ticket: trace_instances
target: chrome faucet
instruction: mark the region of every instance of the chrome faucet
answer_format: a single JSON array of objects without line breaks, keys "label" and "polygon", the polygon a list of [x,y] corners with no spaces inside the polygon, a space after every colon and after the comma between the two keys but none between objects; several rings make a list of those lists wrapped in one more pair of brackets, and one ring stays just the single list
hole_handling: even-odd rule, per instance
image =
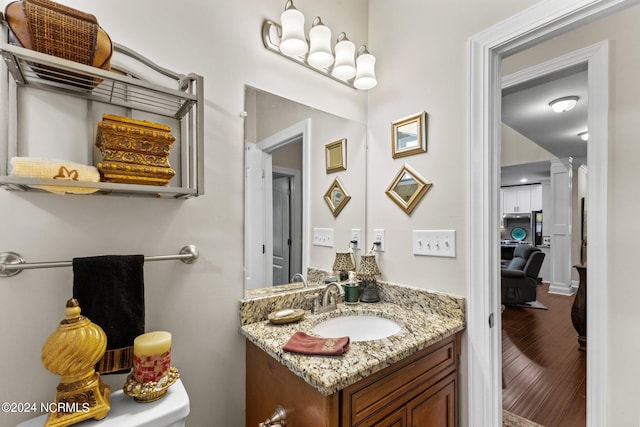
[{"label": "chrome faucet", "polygon": [[300,273],[296,273],[291,279],[291,281],[292,283],[296,281],[296,278],[299,278],[303,284],[304,288],[306,288],[308,287],[308,283],[305,277]]},{"label": "chrome faucet", "polygon": [[319,296],[320,302],[317,308],[317,313],[323,313],[337,309],[337,306],[335,298],[331,293],[331,289],[336,289],[339,295],[339,296],[344,295],[344,291],[342,287],[336,282],[331,282],[322,289]]}]

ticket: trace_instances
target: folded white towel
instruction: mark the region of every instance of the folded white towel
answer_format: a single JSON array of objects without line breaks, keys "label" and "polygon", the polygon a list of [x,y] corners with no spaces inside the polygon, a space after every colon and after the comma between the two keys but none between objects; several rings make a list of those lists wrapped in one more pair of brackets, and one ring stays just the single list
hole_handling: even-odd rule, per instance
[{"label": "folded white towel", "polygon": [[[86,182],[100,182],[100,175],[98,169],[95,167],[68,161],[48,158],[18,157],[14,157],[10,159],[9,170],[9,174],[12,176]],[[99,190],[96,188],[65,186],[32,185],[33,187],[45,190],[54,193],[64,195],[65,193],[84,194],[90,194]]]}]

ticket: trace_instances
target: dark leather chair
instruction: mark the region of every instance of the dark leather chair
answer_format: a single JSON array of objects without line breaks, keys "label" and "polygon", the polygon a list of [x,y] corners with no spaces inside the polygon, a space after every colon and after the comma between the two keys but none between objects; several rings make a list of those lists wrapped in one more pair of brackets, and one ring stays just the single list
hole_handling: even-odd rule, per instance
[{"label": "dark leather chair", "polygon": [[501,270],[501,274],[502,304],[519,304],[534,301],[536,300],[537,286],[539,281],[538,276],[545,254],[539,249],[533,246],[527,245],[518,245],[514,251],[514,256],[506,268]]}]

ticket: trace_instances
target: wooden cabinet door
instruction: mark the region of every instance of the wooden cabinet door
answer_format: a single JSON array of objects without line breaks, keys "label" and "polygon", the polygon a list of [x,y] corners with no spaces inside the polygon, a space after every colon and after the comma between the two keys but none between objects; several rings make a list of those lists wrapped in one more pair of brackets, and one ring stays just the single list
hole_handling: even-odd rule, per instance
[{"label": "wooden cabinet door", "polygon": [[[407,427],[407,422],[406,407],[403,406],[392,413],[385,417],[381,420],[369,425],[372,427]],[[363,426],[367,425],[365,423]]]},{"label": "wooden cabinet door", "polygon": [[456,392],[457,382],[455,373],[450,375],[430,388],[426,390],[407,404],[408,427],[453,427],[457,426],[456,411]]}]

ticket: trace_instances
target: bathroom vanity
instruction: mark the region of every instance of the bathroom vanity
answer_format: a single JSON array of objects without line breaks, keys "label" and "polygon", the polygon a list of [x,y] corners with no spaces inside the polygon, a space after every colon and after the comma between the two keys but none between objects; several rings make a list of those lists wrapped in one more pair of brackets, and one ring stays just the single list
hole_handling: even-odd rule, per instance
[{"label": "bathroom vanity", "polygon": [[[284,325],[273,325],[268,320],[244,321],[241,331],[246,338],[246,426],[256,427],[272,413],[278,404],[287,410],[288,425],[305,425],[318,427],[377,426],[458,426],[458,410],[457,406],[460,333],[464,328],[464,299],[452,296],[389,285],[381,295],[383,301],[379,303],[350,305],[340,304],[335,311],[318,315],[307,313],[301,322]],[[285,352],[281,348],[296,331],[312,333],[313,327],[328,319],[355,315],[378,316],[393,320],[402,325],[401,332],[381,339],[352,342],[347,352],[340,356],[311,356]],[[271,300],[267,305],[279,309],[278,304]]]}]

